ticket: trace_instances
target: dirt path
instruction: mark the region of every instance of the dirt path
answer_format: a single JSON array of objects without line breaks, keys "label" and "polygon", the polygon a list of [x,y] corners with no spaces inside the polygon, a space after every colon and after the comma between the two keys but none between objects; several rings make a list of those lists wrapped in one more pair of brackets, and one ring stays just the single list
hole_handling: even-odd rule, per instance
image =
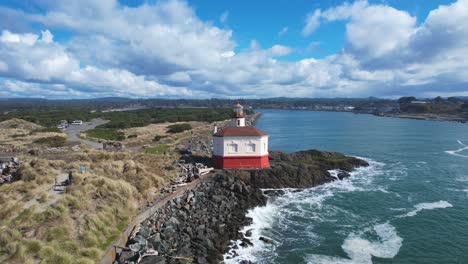
[{"label": "dirt path", "polygon": [[28,209],[34,205],[37,205],[37,212],[41,213],[45,211],[46,207],[53,204],[59,200],[59,199],[63,198],[66,190],[66,186],[60,184],[66,181],[68,177],[68,173],[61,173],[56,176],[57,185],[53,184],[54,185],[44,185],[39,188],[39,191],[43,191],[47,193],[47,200],[44,202],[39,202],[37,198],[32,199],[24,203],[24,209]]}]

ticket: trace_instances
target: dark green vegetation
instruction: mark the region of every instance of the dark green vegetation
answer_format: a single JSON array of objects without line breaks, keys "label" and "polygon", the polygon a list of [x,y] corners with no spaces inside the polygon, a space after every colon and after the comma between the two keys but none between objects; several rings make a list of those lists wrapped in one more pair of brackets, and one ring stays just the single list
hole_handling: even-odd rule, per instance
[{"label": "dark green vegetation", "polygon": [[125,139],[125,135],[124,133],[111,128],[97,128],[86,131],[87,136],[94,138],[104,139],[107,140],[120,141]]},{"label": "dark green vegetation", "polygon": [[111,121],[99,127],[106,128],[114,128],[121,129],[146,126],[153,123],[176,122],[198,121],[205,122],[211,122],[224,120],[228,118],[232,111],[231,109],[227,108],[150,108],[146,109],[142,109],[129,111],[103,113],[98,116]]},{"label": "dark green vegetation", "polygon": [[403,97],[398,100],[400,111],[404,113],[439,114],[447,114],[451,115],[468,116],[468,101],[455,97],[449,97],[445,99],[440,96],[432,99],[419,100],[414,97]]},{"label": "dark green vegetation", "polygon": [[[108,120],[110,120],[110,122],[99,126],[94,129],[87,131],[87,136],[109,140],[125,140],[125,135],[117,130],[135,127],[142,127],[154,123],[190,121],[212,122],[224,120],[228,118],[232,110],[227,108],[149,108],[147,109],[143,109],[128,111],[117,112],[97,113],[98,117]],[[192,129],[192,127],[188,124],[182,124],[169,127],[168,133],[177,133]]]},{"label": "dark green vegetation", "polygon": [[191,125],[187,123],[182,123],[184,124],[178,124],[170,125],[166,128],[168,128],[167,133],[172,133],[170,134],[178,133],[190,130],[192,129],[192,127]]},{"label": "dark green vegetation", "polygon": [[8,120],[13,118],[17,118],[21,119],[41,125],[48,127],[56,127],[60,122],[60,120],[66,120],[71,121],[79,119],[79,120],[88,121],[93,118],[96,117],[96,113],[91,113],[89,110],[64,108],[58,109],[49,108],[31,109],[17,110],[17,108],[13,111],[9,111],[0,116],[0,121]]},{"label": "dark green vegetation", "polygon": [[61,147],[65,145],[66,139],[65,137],[57,136],[54,136],[50,137],[40,138],[34,141],[33,143],[44,145],[51,147]]},{"label": "dark green vegetation", "polygon": [[158,142],[162,139],[168,137],[164,135],[165,136],[160,135],[156,135],[153,140],[154,142]]},{"label": "dark green vegetation", "polygon": [[[126,111],[105,112],[88,109],[62,108],[58,109],[46,108],[41,108],[34,110],[13,110],[0,115],[0,121],[8,120],[13,118],[17,118],[36,123],[47,127],[34,132],[61,132],[54,127],[59,124],[61,120],[67,120],[70,122],[77,119],[85,121],[88,121],[94,118],[101,118],[109,121],[109,122],[87,131],[87,135],[91,137],[109,140],[125,140],[125,134],[117,130],[123,129],[146,126],[153,123],[176,122],[198,121],[205,122],[213,122],[228,119],[232,111],[230,108],[149,108]],[[187,126],[182,129],[175,126],[171,131],[175,133],[187,130]]]},{"label": "dark green vegetation", "polygon": [[104,128],[112,128],[121,129],[145,126],[154,123],[173,122],[202,121],[211,122],[224,120],[228,118],[232,111],[230,108],[150,108],[127,111],[104,112],[91,110],[86,108],[78,109],[66,108],[54,109],[46,107],[33,110],[21,110],[7,111],[0,115],[0,121],[8,120],[14,118],[18,118],[48,127],[54,127],[59,124],[60,120],[67,120],[70,122],[77,119],[85,121],[88,121],[94,118],[101,118],[111,121],[99,127]]},{"label": "dark green vegetation", "polygon": [[44,128],[36,129],[32,131],[31,130],[31,134],[42,133],[52,132],[57,133],[62,133],[62,132],[59,128],[53,127],[46,127]]}]

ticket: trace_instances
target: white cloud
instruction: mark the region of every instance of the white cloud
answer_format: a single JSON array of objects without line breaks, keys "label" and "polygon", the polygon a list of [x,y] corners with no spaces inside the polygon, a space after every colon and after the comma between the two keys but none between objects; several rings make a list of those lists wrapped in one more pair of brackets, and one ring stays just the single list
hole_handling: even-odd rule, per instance
[{"label": "white cloud", "polygon": [[401,11],[386,5],[369,5],[367,1],[357,1],[352,4],[347,3],[324,11],[321,16],[325,21],[350,20],[346,27],[346,32],[348,48],[365,59],[370,58],[379,58],[397,49],[404,47],[416,29],[416,18],[411,16],[406,11]]},{"label": "white cloud", "polygon": [[306,24],[303,29],[302,32],[303,35],[306,36],[310,35],[313,32],[320,26],[321,10],[319,9],[317,9],[313,12],[308,14],[305,21],[307,23]]},{"label": "white cloud", "polygon": [[[418,25],[415,18],[408,13],[383,4],[370,4],[366,1],[348,3],[325,10],[315,10],[308,15],[302,35],[311,35],[320,26],[327,26],[326,22],[342,20],[346,23],[346,43],[341,51],[321,59],[310,58],[289,62],[277,58],[308,48],[294,48],[277,44],[265,49],[254,39],[247,48],[237,47],[230,30],[217,27],[200,19],[186,2],[171,0],[145,4],[135,7],[122,6],[116,1],[106,0],[62,1],[42,0],[36,3],[46,12],[39,14],[21,14],[29,21],[49,29],[40,32],[4,30],[0,36],[0,77],[5,78],[0,83],[4,89],[0,96],[5,96],[5,91],[18,96],[43,96],[49,93],[56,97],[66,96],[87,97],[111,96],[154,97],[160,96],[179,97],[210,97],[231,96],[254,97],[289,96],[304,97],[394,95],[415,92],[428,94],[447,89],[447,83],[453,84],[451,94],[456,88],[462,93],[467,89],[462,87],[468,80],[468,0],[460,0],[432,11],[427,18]],[[56,43],[52,33],[58,28],[72,32],[71,40]],[[319,42],[314,41],[309,48],[316,48]],[[277,34],[284,33],[288,31],[286,26]]]},{"label": "white cloud", "polygon": [[45,42],[46,43],[52,43],[53,41],[53,37],[52,33],[48,30],[44,30],[46,31],[41,31],[41,40]]},{"label": "white cloud", "polygon": [[24,34],[14,34],[7,30],[3,30],[1,35],[0,36],[0,42],[9,43],[16,43],[29,45],[33,45],[36,41],[38,38],[38,36],[34,34],[28,34],[30,33]]},{"label": "white cloud", "polygon": [[275,57],[280,56],[284,56],[290,54],[292,51],[293,50],[289,47],[281,45],[273,45],[268,51],[271,55],[271,56]]}]

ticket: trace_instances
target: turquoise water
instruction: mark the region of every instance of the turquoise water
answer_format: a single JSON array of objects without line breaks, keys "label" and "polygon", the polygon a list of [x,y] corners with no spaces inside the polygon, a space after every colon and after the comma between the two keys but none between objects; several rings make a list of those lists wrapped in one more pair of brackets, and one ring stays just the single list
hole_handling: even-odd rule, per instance
[{"label": "turquoise water", "polygon": [[[242,231],[252,230],[254,246],[238,250],[239,257],[233,260],[248,259],[261,263],[455,263],[468,263],[468,124],[377,117],[347,113],[300,111],[262,110],[263,115],[256,126],[270,135],[270,150],[284,150],[290,152],[312,148],[342,152],[370,160],[370,168],[356,170],[348,180],[335,182],[300,192],[288,192],[284,196],[270,200],[267,206],[253,209],[248,213],[254,220],[253,224]],[[259,241],[258,236],[267,236],[276,241],[272,246]]]}]

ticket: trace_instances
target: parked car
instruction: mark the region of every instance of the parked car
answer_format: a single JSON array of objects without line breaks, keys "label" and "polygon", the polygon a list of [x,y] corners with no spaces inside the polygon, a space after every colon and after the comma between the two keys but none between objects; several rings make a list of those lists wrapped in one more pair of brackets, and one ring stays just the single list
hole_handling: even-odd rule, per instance
[{"label": "parked car", "polygon": [[75,125],[82,125],[83,123],[83,121],[81,120],[75,120],[70,124]]}]

